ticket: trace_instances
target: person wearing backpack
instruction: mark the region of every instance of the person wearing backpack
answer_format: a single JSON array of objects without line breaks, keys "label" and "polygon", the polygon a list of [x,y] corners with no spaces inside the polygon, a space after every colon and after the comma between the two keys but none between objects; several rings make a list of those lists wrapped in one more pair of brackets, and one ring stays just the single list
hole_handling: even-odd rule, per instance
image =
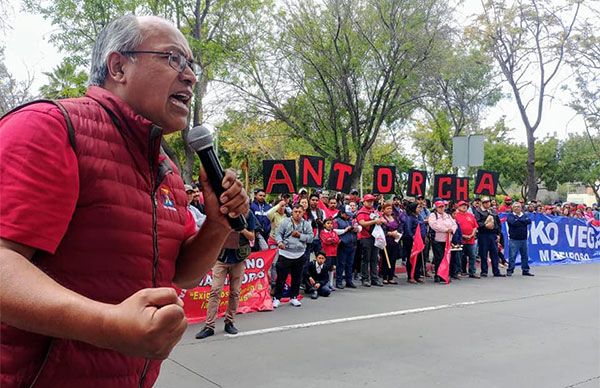
[{"label": "person wearing backpack", "polygon": [[[234,217],[248,212],[248,198],[233,170],[227,170],[221,183],[225,192],[218,196],[203,169],[199,172],[204,196],[206,220],[197,234],[180,174],[161,147],[163,135],[187,129],[198,68],[186,37],[168,20],[153,16],[137,16],[129,14],[109,22],[98,35],[92,50],[89,87],[83,97],[52,102],[37,102],[14,110],[0,120],[0,199],[0,297],[2,304],[0,343],[0,387],[152,387],[158,376],[162,359],[166,359],[187,328],[183,305],[172,285],[193,288],[213,265],[231,232],[227,215]],[[32,201],[22,193],[43,193],[44,201]]]},{"label": "person wearing backpack", "polygon": [[238,330],[234,325],[235,317],[239,303],[241,286],[245,270],[245,261],[249,256],[251,252],[251,245],[256,240],[255,231],[258,222],[251,209],[246,216],[247,225],[239,234],[239,247],[223,249],[216,262],[212,270],[212,281],[210,294],[208,304],[206,321],[203,329],[196,334],[196,339],[203,339],[208,337],[214,335],[215,323],[226,278],[229,277],[229,295],[225,317],[224,329],[226,333],[233,335],[237,334]]},{"label": "person wearing backpack", "polygon": [[434,230],[435,234],[432,240],[432,248],[434,256],[433,262],[435,270],[434,282],[439,283],[442,279],[436,274],[443,259],[447,238],[451,239],[457,228],[457,225],[454,219],[445,210],[446,206],[444,201],[439,200],[434,203],[435,208],[428,218],[428,223],[430,227],[430,230]]}]

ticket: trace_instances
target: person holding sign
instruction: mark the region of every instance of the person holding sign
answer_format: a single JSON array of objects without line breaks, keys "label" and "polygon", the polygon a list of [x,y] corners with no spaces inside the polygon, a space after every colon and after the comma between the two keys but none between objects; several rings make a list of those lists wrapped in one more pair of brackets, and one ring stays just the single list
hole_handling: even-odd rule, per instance
[{"label": "person holding sign", "polygon": [[363,199],[363,207],[358,211],[356,219],[362,229],[358,234],[358,239],[362,254],[362,263],[361,267],[362,277],[362,285],[366,287],[373,285],[382,287],[383,283],[379,280],[377,265],[378,267],[379,250],[375,245],[375,239],[371,234],[374,225],[382,225],[384,222],[379,212],[374,207],[374,202],[376,197],[370,194],[366,194]]}]

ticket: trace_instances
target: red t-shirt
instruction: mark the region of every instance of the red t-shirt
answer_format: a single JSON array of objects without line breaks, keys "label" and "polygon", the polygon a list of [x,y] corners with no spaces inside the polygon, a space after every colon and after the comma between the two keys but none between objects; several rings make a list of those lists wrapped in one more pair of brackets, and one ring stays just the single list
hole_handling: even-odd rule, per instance
[{"label": "red t-shirt", "polygon": [[46,103],[29,106],[4,118],[0,124],[0,237],[38,249],[54,253],[66,231],[76,205],[79,189],[78,166],[76,156],[69,142],[64,118],[56,106]]},{"label": "red t-shirt", "polygon": [[[368,209],[365,206],[358,211],[356,218],[356,221],[360,224],[360,220],[367,221],[371,221],[371,214],[374,213],[381,217],[378,211],[374,208]],[[371,237],[371,233],[373,225],[361,228],[363,229],[358,233],[357,237],[359,240]]]},{"label": "red t-shirt", "polygon": [[463,235],[463,244],[474,244],[475,238],[465,239],[464,236],[469,235],[474,232],[472,231],[478,228],[478,225],[474,215],[468,212],[462,213],[459,211],[455,214],[456,222],[460,225],[461,231]]},{"label": "red t-shirt", "polygon": [[[6,117],[0,123],[0,237],[34,248],[54,253],[67,230],[77,202],[79,190],[78,161],[68,138],[65,120],[58,108],[52,104],[42,103],[26,107]],[[193,235],[195,226],[192,215],[188,214],[185,230],[187,236]]]}]

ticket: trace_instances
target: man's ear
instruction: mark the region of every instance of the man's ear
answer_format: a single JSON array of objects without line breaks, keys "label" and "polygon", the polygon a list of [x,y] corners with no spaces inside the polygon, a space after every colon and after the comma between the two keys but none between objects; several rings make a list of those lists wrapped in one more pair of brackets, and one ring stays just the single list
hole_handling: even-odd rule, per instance
[{"label": "man's ear", "polygon": [[107,77],[117,83],[124,83],[126,74],[125,69],[127,65],[128,58],[122,54],[116,52],[112,52],[109,56],[107,60],[107,64],[108,72]]}]

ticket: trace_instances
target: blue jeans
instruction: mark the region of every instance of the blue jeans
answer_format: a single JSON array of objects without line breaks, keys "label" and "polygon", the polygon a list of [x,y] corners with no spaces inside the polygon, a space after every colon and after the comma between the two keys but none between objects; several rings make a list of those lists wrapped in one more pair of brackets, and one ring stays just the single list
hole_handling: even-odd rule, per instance
[{"label": "blue jeans", "polygon": [[520,253],[521,259],[521,268],[523,273],[528,273],[530,269],[528,262],[528,249],[527,240],[517,240],[509,239],[509,264],[507,272],[512,273],[514,272],[516,257],[517,253]]},{"label": "blue jeans", "polygon": [[476,273],[476,252],[474,244],[463,244],[462,258],[463,262],[462,268],[467,268],[467,258],[468,260],[468,273],[472,275]]},{"label": "blue jeans", "polygon": [[346,283],[352,283],[352,278],[354,259],[356,247],[356,244],[346,245],[348,244],[339,244],[337,254],[336,277],[336,283],[341,283],[345,276]]},{"label": "blue jeans", "polygon": [[[328,283],[321,283],[321,286],[316,290],[318,295],[321,296],[326,297],[330,296],[331,292],[331,288],[329,287]],[[315,291],[315,289],[308,284],[306,286],[307,293],[311,293]]]},{"label": "blue jeans", "polygon": [[497,235],[493,233],[481,233],[478,238],[479,250],[479,255],[481,259],[481,273],[487,275],[488,271],[488,261],[487,263],[488,253],[491,260],[492,267],[492,271],[493,275],[499,275],[500,273],[498,266],[499,262],[497,239]]}]

